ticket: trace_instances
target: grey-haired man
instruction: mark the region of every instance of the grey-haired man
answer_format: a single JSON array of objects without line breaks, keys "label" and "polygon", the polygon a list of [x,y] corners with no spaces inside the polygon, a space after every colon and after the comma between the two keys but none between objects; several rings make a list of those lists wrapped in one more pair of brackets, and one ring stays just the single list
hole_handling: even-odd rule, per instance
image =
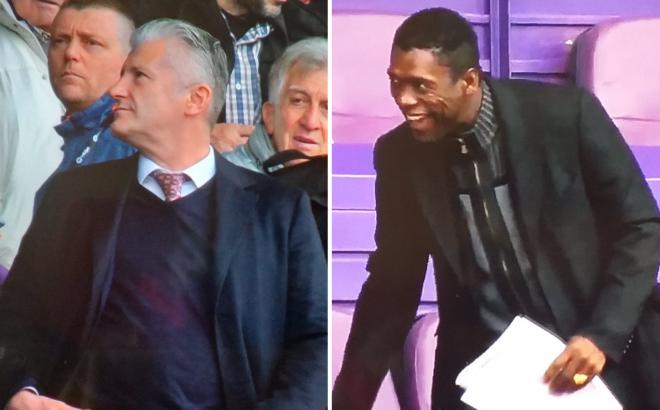
[{"label": "grey-haired man", "polygon": [[[132,51],[122,69],[121,80],[109,91],[117,102],[112,132],[138,149],[140,155],[74,170],[54,177],[0,295],[0,400],[9,401],[9,409],[31,409],[49,405],[106,408],[320,409],[326,406],[326,266],[307,198],[299,192],[234,166],[210,149],[210,129],[222,107],[227,79],[226,57],[217,41],[204,31],[177,20],[157,20],[139,28],[132,37]],[[42,396],[20,388],[34,387]]]}]

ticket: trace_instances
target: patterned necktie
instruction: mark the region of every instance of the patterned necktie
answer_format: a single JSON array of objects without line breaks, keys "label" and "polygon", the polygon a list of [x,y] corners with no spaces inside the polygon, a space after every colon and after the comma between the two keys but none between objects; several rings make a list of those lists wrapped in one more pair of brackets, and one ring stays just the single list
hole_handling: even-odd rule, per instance
[{"label": "patterned necktie", "polygon": [[151,174],[160,186],[165,196],[167,202],[175,201],[181,197],[181,189],[184,182],[190,179],[185,173],[167,173],[159,170],[154,170]]}]

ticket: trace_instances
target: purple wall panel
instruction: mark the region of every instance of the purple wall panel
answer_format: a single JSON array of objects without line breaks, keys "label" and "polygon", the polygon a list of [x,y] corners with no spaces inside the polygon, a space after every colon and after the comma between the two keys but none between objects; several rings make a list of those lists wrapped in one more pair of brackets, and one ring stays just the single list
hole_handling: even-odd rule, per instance
[{"label": "purple wall panel", "polygon": [[4,281],[8,273],[8,269],[1,265],[0,266],[0,286]]},{"label": "purple wall panel", "polygon": [[332,145],[332,170],[333,174],[375,175],[373,167],[373,144],[335,144]]},{"label": "purple wall panel", "polygon": [[371,210],[332,210],[333,223],[332,232],[332,247],[333,251],[356,252],[370,252],[375,249],[374,234],[376,219],[375,211]]},{"label": "purple wall panel", "polygon": [[561,14],[568,15],[573,14],[578,15],[582,14],[603,15],[638,16],[656,16],[660,15],[660,3],[656,0],[641,0],[633,1],[611,0],[583,0],[579,1],[571,0],[511,0],[511,14]]},{"label": "purple wall panel", "polygon": [[512,26],[511,31],[510,63],[512,72],[525,73],[566,73],[568,65],[568,57],[572,42],[581,32],[588,28],[587,26],[521,26]]},{"label": "purple wall panel", "polygon": [[488,14],[489,0],[416,0],[396,1],[380,0],[333,0],[333,13],[345,11],[358,11],[408,15],[418,10],[426,8],[442,6],[462,11],[466,13],[481,14]]},{"label": "purple wall panel", "polygon": [[647,179],[647,181],[657,203],[660,205],[660,178],[655,178],[651,179]]},{"label": "purple wall panel", "polygon": [[[362,115],[353,115],[334,112],[332,128],[333,140],[335,144],[367,144],[371,146],[379,136],[394,128],[403,121],[403,116],[398,112],[387,113],[383,110],[384,117],[377,117]],[[389,96],[381,96],[381,98],[391,100]],[[349,111],[345,107],[344,111]]]},{"label": "purple wall panel", "polygon": [[537,81],[555,84],[565,84],[567,80],[567,75],[562,73],[561,74],[535,73],[517,73],[513,72],[510,78],[517,79],[523,79],[533,81]]},{"label": "purple wall panel", "polygon": [[368,254],[350,254],[334,253],[332,261],[332,299],[335,301],[346,301],[355,300],[362,286],[367,277],[368,273],[365,269]]},{"label": "purple wall panel", "polygon": [[[361,289],[362,285],[368,276],[368,272],[365,269],[368,257],[368,254],[346,254],[338,253],[333,255],[332,268],[332,286],[333,292],[332,297],[333,301],[350,301],[355,300]],[[433,302],[437,300],[434,279],[432,261],[429,259],[421,297],[421,302]]]},{"label": "purple wall panel", "polygon": [[339,175],[335,174],[332,179],[333,192],[332,205],[332,210],[364,210],[375,209],[374,187],[375,177],[372,175]]},{"label": "purple wall panel", "polygon": [[[658,160],[660,157],[660,146],[641,146],[637,145],[635,146],[630,146],[632,151],[643,172],[647,179],[660,178],[660,161]],[[658,195],[656,198],[660,198]]]}]

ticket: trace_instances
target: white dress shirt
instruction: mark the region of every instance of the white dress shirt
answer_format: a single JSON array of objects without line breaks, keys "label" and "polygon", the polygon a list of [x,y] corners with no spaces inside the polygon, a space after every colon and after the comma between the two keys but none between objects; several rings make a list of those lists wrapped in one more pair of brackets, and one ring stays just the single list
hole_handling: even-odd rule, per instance
[{"label": "white dress shirt", "polygon": [[172,171],[159,165],[144,155],[140,154],[137,173],[137,179],[140,184],[159,198],[164,201],[166,197],[161,187],[154,177],[151,175],[153,171],[158,170],[167,173],[185,173],[190,178],[183,182],[181,190],[181,197],[184,197],[192,193],[214,177],[216,170],[215,156],[213,150],[209,145],[209,150],[206,157],[189,167],[181,171]]}]

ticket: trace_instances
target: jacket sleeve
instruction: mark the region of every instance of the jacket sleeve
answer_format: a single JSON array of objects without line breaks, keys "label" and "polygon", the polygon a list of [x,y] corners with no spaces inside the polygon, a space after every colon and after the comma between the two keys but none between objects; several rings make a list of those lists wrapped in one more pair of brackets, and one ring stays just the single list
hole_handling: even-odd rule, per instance
[{"label": "jacket sleeve", "polygon": [[[48,384],[54,380],[62,382],[62,375],[53,376],[54,369],[62,364],[65,352],[71,352],[71,347],[80,331],[80,324],[75,320],[81,312],[86,293],[90,283],[65,268],[65,256],[73,243],[87,243],[88,219],[84,202],[79,201],[71,202],[63,192],[72,192],[63,188],[72,184],[71,179],[67,180],[60,174],[54,178],[45,194],[43,204],[37,211],[31,225],[23,239],[16,259],[5,282],[0,289],[0,385],[0,405],[4,405],[13,394],[25,386],[35,387],[40,393],[52,395]],[[71,263],[84,269],[88,260],[80,256],[72,259]],[[77,248],[82,255],[87,249]]]},{"label": "jacket sleeve", "polygon": [[288,284],[285,337],[285,350],[276,374],[269,399],[259,403],[259,409],[304,410],[324,409],[327,405],[327,265],[307,195],[301,194],[294,211],[289,233]]},{"label": "jacket sleeve", "polygon": [[0,364],[0,405],[6,404],[13,394],[25,386],[32,386],[39,389],[38,378],[39,371],[34,365],[45,357],[49,348],[45,334],[48,311],[44,308],[47,304],[45,284],[50,272],[44,272],[44,252],[49,245],[56,243],[53,236],[54,223],[47,223],[49,206],[45,206],[37,215],[24,237],[16,259],[5,282],[0,290]]},{"label": "jacket sleeve", "polygon": [[601,264],[601,287],[587,323],[578,333],[588,337],[614,361],[619,361],[625,353],[645,302],[652,290],[656,280],[660,247],[660,220],[656,203],[640,169],[624,139],[596,98],[584,91],[580,101],[580,160],[591,205],[601,222],[608,227],[601,233],[604,238],[601,254],[606,255]]},{"label": "jacket sleeve", "polygon": [[359,295],[340,373],[335,383],[333,394],[333,409],[362,409],[371,408],[383,379],[390,366],[393,355],[401,349],[415,317],[421,294],[429,253],[422,236],[419,206],[415,204],[414,194],[405,165],[391,148],[386,146],[382,138],[375,144],[374,163],[377,174],[375,195],[377,220],[375,236],[376,249],[369,259],[367,269],[370,273]]}]

